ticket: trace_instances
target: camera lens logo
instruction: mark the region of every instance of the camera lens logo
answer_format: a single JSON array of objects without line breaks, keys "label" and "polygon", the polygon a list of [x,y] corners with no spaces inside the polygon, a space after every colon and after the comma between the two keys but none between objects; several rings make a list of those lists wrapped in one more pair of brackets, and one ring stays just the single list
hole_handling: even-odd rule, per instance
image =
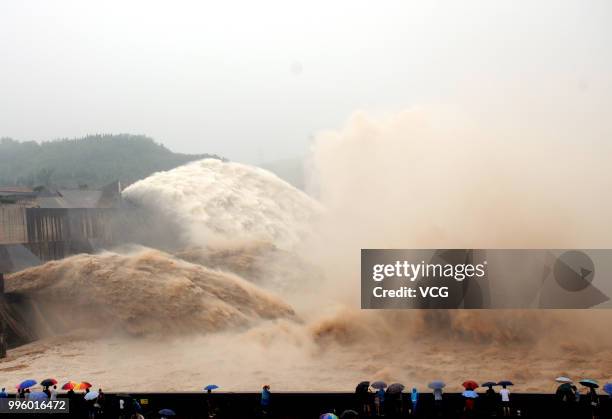
[{"label": "camera lens logo", "polygon": [[553,273],[555,279],[558,284],[567,291],[576,292],[580,291],[588,287],[591,283],[595,275],[595,270],[593,262],[589,256],[582,252],[578,251],[567,251],[560,256],[554,264]]}]

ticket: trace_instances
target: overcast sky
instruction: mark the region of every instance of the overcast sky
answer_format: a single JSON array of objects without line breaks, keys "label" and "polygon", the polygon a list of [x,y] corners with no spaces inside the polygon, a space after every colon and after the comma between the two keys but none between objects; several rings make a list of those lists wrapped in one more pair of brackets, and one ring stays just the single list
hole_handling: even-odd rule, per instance
[{"label": "overcast sky", "polygon": [[311,136],[323,129],[339,127],[354,110],[386,111],[424,104],[460,104],[479,95],[498,104],[518,89],[530,90],[529,97],[561,102],[576,95],[584,118],[601,118],[610,102],[612,66],[612,2],[608,1],[376,1],[191,1],[51,1],[5,0],[0,3],[0,135],[22,140],[46,140],[97,133],[145,133],[178,152],[214,152],[236,160],[256,163],[305,155]]}]

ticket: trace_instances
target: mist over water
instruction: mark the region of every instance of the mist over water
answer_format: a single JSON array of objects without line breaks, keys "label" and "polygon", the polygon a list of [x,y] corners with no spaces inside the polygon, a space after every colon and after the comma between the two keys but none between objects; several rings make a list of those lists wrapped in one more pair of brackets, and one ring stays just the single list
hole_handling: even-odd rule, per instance
[{"label": "mist over water", "polygon": [[[32,363],[6,372],[14,378],[47,369],[61,359],[67,379],[77,375],[115,390],[195,390],[212,381],[226,390],[256,390],[266,381],[276,390],[351,390],[359,380],[378,378],[422,387],[431,379],[444,379],[456,390],[464,379],[491,380],[511,379],[520,391],[550,391],[555,375],[609,377],[612,373],[612,338],[607,330],[611,315],[605,310],[575,311],[363,311],[359,309],[359,249],[366,248],[577,248],[610,247],[612,224],[604,215],[611,213],[608,145],[584,148],[530,138],[528,129],[517,138],[448,114],[416,109],[378,118],[356,113],[341,130],[322,133],[316,139],[309,162],[312,177],[308,196],[266,171],[241,164],[206,160],[154,175],[125,189],[124,198],[155,213],[159,223],[171,226],[181,239],[173,254],[150,249],[116,250],[98,255],[80,255],[19,273],[10,277],[13,289],[58,306],[75,305],[85,318],[65,325],[72,338],[56,347],[60,335],[11,351],[9,368],[27,360]],[[97,313],[114,327],[93,337],[84,323]]]}]

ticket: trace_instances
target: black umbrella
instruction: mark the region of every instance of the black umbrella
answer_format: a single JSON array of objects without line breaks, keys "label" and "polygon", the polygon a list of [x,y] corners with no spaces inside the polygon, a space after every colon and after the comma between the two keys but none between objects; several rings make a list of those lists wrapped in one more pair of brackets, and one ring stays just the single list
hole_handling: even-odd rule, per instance
[{"label": "black umbrella", "polygon": [[505,381],[501,381],[496,385],[505,386],[511,386],[515,385],[510,381],[506,380]]},{"label": "black umbrella", "polygon": [[482,383],[481,387],[491,387],[499,385],[495,382],[490,382],[491,381],[483,383]]},{"label": "black umbrella", "polygon": [[367,392],[370,385],[370,382],[368,381],[361,381],[356,387],[356,393],[363,393]]},{"label": "black umbrella", "polygon": [[574,391],[572,387],[571,383],[563,383],[557,388],[556,395],[561,399],[565,398],[569,400],[573,399],[574,395]]},{"label": "black umbrella", "polygon": [[387,387],[387,385],[385,382],[381,381],[376,381],[372,383],[371,386],[372,387],[376,389],[383,389]]},{"label": "black umbrella", "polygon": [[582,385],[591,388],[598,388],[599,386],[598,382],[596,380],[590,379],[583,379],[578,382]]},{"label": "black umbrella", "polygon": [[405,387],[403,384],[399,383],[394,383],[390,385],[389,386],[386,391],[390,394],[397,394],[401,393],[404,389]]},{"label": "black umbrella", "polygon": [[43,380],[40,384],[44,387],[49,387],[58,383],[57,380],[56,380],[52,378],[50,378]]},{"label": "black umbrella", "polygon": [[360,416],[359,415],[356,411],[352,410],[346,410],[340,415],[340,419],[356,419]]}]

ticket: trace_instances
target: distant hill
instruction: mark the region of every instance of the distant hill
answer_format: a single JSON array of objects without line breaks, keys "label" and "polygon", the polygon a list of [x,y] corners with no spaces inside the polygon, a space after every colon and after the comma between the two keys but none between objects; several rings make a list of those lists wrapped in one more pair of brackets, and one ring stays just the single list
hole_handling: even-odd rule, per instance
[{"label": "distant hill", "polygon": [[215,155],[205,154],[196,155],[175,153],[146,136],[122,134],[120,135],[94,135],[76,139],[64,139],[39,143],[33,141],[21,142],[6,138],[0,139],[0,186],[49,186],[65,188],[74,188],[81,187],[98,188],[118,179],[124,187],[157,171],[168,170],[191,161],[207,158],[221,158]]}]

